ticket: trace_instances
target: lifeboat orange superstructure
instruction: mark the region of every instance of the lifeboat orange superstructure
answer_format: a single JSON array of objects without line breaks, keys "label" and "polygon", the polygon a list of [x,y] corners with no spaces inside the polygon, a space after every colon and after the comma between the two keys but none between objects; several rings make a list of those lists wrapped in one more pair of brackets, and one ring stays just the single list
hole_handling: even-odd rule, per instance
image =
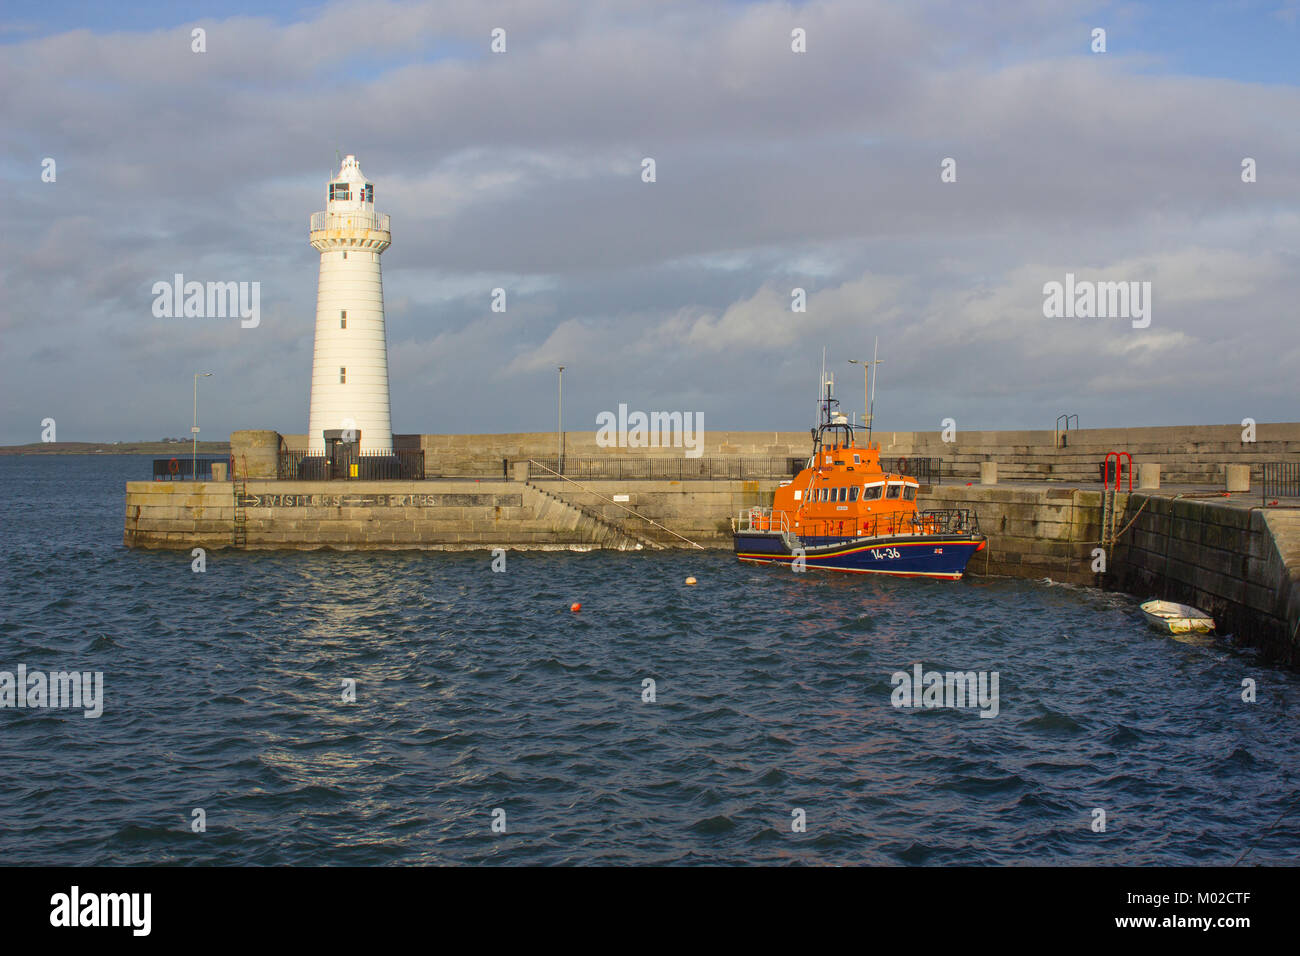
[{"label": "lifeboat orange superstructure", "polygon": [[962,509],[918,511],[919,480],[905,473],[905,459],[895,464],[899,471],[886,471],[881,464],[879,443],[855,441],[855,427],[833,409],[836,404],[827,380],[827,391],[820,405],[822,422],[812,430],[813,452],[805,467],[775,490],[771,508],[752,507],[733,522],[734,547],[739,560],[760,563],[789,563],[798,570],[805,566],[837,571],[960,579],[972,554],[987,546],[974,512]]},{"label": "lifeboat orange superstructure", "polygon": [[916,502],[920,484],[914,477],[882,470],[878,442],[860,447],[850,438],[842,444],[822,445],[806,467],[794,479],[776,489],[770,517],[757,517],[755,528],[766,530],[765,521],[783,525],[801,537],[846,536],[858,537],[905,533],[933,533],[935,529],[918,520]]}]

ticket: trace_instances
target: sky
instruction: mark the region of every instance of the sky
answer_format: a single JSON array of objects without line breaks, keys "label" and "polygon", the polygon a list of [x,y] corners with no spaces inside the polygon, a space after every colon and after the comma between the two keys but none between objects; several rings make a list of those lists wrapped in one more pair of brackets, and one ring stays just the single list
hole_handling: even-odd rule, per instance
[{"label": "sky", "polygon": [[[556,427],[556,365],[564,365],[564,427],[595,430],[597,414],[616,409],[700,413],[706,430],[802,430],[811,425],[824,348],[846,412],[862,414],[861,365],[879,339],[876,427],[897,430],[1052,428],[1059,413],[1078,414],[1081,427],[1295,421],[1300,350],[1300,0],[1130,3],[828,0],[808,3],[551,0],[323,3],[53,3],[0,7],[0,390],[0,444],[39,442],[46,418],[65,442],[189,437],[194,372],[199,371],[202,438],[222,439],[239,427],[306,432],[319,258],[307,236],[340,155],[355,154],[392,222],[393,245],[382,255],[394,431],[401,433],[545,432]],[[189,281],[259,282],[261,323],[244,329],[237,318],[155,317],[153,286],[179,272]],[[1150,288],[1150,318],[1045,316],[1045,287],[1066,278]],[[506,52],[491,51],[493,29],[505,30]],[[496,287],[506,289],[506,311],[491,310]],[[793,310],[793,289],[806,291],[806,311]],[[205,31],[205,52],[192,50],[194,28]],[[655,181],[643,181],[643,159],[655,160]]]}]

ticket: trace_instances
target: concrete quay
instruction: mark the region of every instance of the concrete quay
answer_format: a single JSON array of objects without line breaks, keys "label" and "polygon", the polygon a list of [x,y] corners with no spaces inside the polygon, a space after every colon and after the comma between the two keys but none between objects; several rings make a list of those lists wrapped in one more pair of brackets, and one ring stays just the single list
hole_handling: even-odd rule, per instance
[{"label": "concrete quay", "polygon": [[[936,433],[876,433],[889,457],[943,457],[945,479],[922,487],[919,507],[972,509],[990,543],[967,569],[971,575],[1005,575],[1111,588],[1193,604],[1213,614],[1222,629],[1288,663],[1300,664],[1300,500],[1286,499],[1264,508],[1257,493],[1223,494],[1227,487],[1251,487],[1263,461],[1300,461],[1300,424],[1260,424],[1255,443],[1244,443],[1238,426],[1070,431],[1063,448],[1056,432],[966,433],[958,443],[944,443]],[[187,550],[193,547],[308,550],[645,549],[680,547],[731,548],[731,518],[753,506],[768,506],[781,479],[735,480],[564,479],[529,477],[528,459],[554,457],[555,435],[404,436],[427,452],[425,481],[276,480],[278,455],[299,445],[298,438],[264,430],[231,435],[237,481],[127,483],[123,542],[130,547]],[[704,454],[725,459],[797,457],[806,452],[806,433],[710,433]],[[1114,493],[1114,541],[1103,532],[1104,497],[1098,467],[1108,450],[1129,450],[1142,483],[1163,485]],[[589,457],[681,457],[678,449],[588,448],[574,437],[567,455],[590,452]],[[430,470],[484,470],[483,477],[429,477]]]}]

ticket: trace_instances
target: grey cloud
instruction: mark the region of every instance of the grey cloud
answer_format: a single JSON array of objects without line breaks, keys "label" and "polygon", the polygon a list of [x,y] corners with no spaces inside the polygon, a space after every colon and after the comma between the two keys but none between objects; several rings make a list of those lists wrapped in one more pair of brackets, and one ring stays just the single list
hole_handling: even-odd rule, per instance
[{"label": "grey cloud", "polygon": [[[886,3],[716,5],[647,3],[338,3],[287,26],[257,17],[206,21],[209,53],[189,53],[189,24],[99,35],[85,31],[10,41],[0,62],[3,177],[9,190],[0,237],[2,441],[23,441],[57,389],[81,410],[60,418],[60,436],[124,438],[179,432],[176,392],[198,364],[215,367],[208,427],[305,428],[317,260],[306,241],[307,217],[320,206],[336,147],[358,155],[394,225],[394,246],[384,255],[396,429],[519,431],[552,427],[553,364],[566,362],[566,418],[581,422],[618,403],[705,411],[711,427],[802,428],[825,343],[842,367],[878,334],[885,354],[880,413],[899,428],[927,427],[952,414],[966,427],[1042,427],[1061,410],[1080,411],[1088,424],[1294,419],[1293,380],[1300,139],[1297,87],[1171,75],[1147,58],[1086,55],[1087,4]],[[1157,313],[1146,338],[1118,323],[1044,321],[1041,285],[1068,272],[1154,281]],[[259,330],[151,317],[149,285],[178,271],[193,279],[262,281],[265,318]],[[789,313],[789,289],[798,284],[810,293],[807,315]],[[492,286],[510,289],[505,316],[485,311]],[[1238,163],[1247,154],[1259,162],[1260,182],[1241,184]],[[488,54],[488,30],[508,29],[509,53]],[[789,53],[789,30],[807,28],[809,53]],[[41,157],[59,160],[58,183],[39,182]],[[939,160],[957,158],[958,183],[939,183]],[[656,157],[659,182],[641,183],[639,161]],[[1184,389],[1165,363],[1212,388]]]}]

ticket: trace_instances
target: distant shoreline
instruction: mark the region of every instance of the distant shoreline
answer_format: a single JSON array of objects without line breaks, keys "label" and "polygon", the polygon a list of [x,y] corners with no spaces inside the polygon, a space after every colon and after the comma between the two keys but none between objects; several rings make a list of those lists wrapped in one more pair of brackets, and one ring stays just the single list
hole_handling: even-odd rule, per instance
[{"label": "distant shoreline", "polygon": [[[91,454],[152,455],[181,457],[192,453],[193,447],[190,442],[37,442],[21,445],[0,445],[0,455],[58,455]],[[230,456],[230,442],[199,441],[196,454]]]}]

